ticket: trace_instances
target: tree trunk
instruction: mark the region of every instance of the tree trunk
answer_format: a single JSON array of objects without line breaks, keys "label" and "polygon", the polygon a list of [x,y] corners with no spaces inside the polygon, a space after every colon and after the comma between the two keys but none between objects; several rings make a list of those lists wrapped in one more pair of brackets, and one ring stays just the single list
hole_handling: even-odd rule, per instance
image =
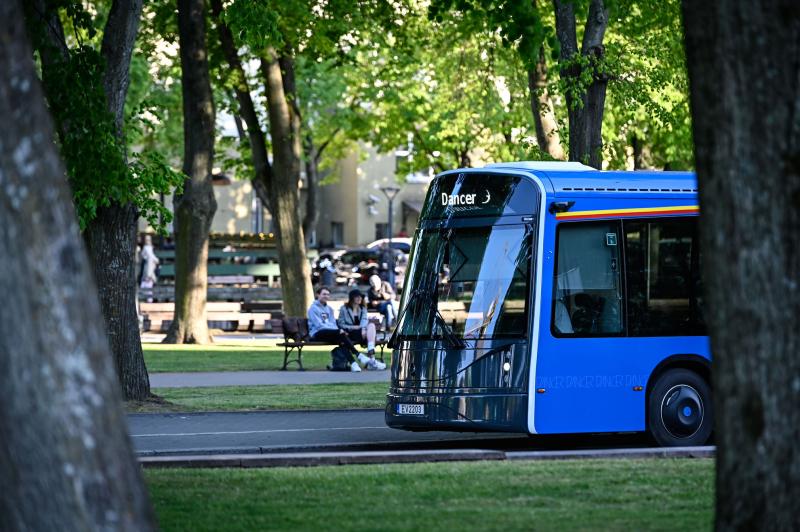
[{"label": "tree trunk", "polygon": [[138,214],[135,206],[129,204],[123,207],[118,205],[99,208],[96,217],[85,230],[84,235],[98,289],[103,317],[123,394],[126,400],[143,400],[150,396],[149,376],[145,364],[141,344],[136,303],[136,280],[135,249]]},{"label": "tree trunk", "polygon": [[104,86],[109,108],[115,118],[115,123],[118,129],[118,135],[122,137],[122,130],[124,119],[124,106],[130,81],[129,73],[130,64],[139,24],[142,8],[142,0],[114,0],[109,15],[104,31],[101,52],[106,61],[106,69],[104,75]]},{"label": "tree trunk", "polygon": [[[565,0],[553,0],[556,14],[556,32],[561,46],[560,59],[562,66],[560,74],[570,87],[566,93],[569,122],[569,160],[583,162],[599,169],[602,164],[602,123],[607,82],[607,77],[600,69],[604,55],[603,40],[608,21],[608,11],[605,7],[603,0],[591,0],[580,53],[589,62],[588,66],[582,66],[576,61],[578,53],[576,31],[576,25],[573,2]],[[584,72],[587,68],[592,71],[591,82],[588,87],[579,87]]]},{"label": "tree trunk", "polygon": [[203,0],[178,0],[178,12],[184,122],[184,160],[183,171],[187,176],[182,195],[175,197],[177,223],[175,269],[175,308],[173,320],[164,343],[208,343],[212,341],[208,331],[206,313],[208,244],[210,227],[217,207],[212,184],[215,115],[210,83],[205,38],[205,8]]},{"label": "tree trunk", "polygon": [[800,524],[800,453],[796,450],[800,435],[800,260],[800,44],[800,5],[794,0],[697,2],[684,0],[683,9],[696,159],[702,214],[702,232],[712,349],[717,443],[717,530],[799,530]]},{"label": "tree trunk", "polygon": [[0,388],[5,396],[0,405],[0,473],[5,489],[0,490],[0,530],[98,530],[105,529],[143,531],[155,529],[155,520],[129,439],[99,305],[90,274],[90,265],[81,243],[63,166],[58,158],[52,124],[44,104],[42,90],[37,79],[18,1],[0,2],[0,112],[14,127],[0,128],[0,248],[5,252],[0,267],[0,292],[8,303],[0,306]]},{"label": "tree trunk", "polygon": [[[302,223],[299,193],[300,155],[299,118],[288,101],[297,97],[294,93],[286,94],[285,85],[293,89],[292,78],[285,79],[278,58],[271,50],[262,62],[262,70],[265,80],[271,138],[273,145],[273,176],[270,188],[270,201],[275,228],[281,277],[284,311],[288,316],[304,316],[313,298]],[[283,57],[284,72],[291,67],[291,59]]]},{"label": "tree trunk", "polygon": [[318,192],[319,180],[319,175],[318,164],[320,155],[310,135],[306,135],[304,139],[304,148],[306,175],[307,193],[305,214],[303,218],[303,230],[306,237],[315,229],[319,218],[319,196]]},{"label": "tree trunk", "polygon": [[[98,209],[97,216],[86,228],[85,237],[100,297],[101,307],[123,394],[126,400],[145,400],[150,394],[149,378],[142,351],[138,320],[135,253],[138,215],[136,207],[131,204],[121,205],[114,203],[108,207]],[[104,88],[110,112],[113,114],[118,137],[123,138],[124,106],[129,85],[129,69],[142,9],[142,0],[114,0],[104,31],[101,52],[105,59]]]},{"label": "tree trunk", "polygon": [[530,103],[535,125],[538,145],[541,150],[557,160],[563,160],[565,155],[562,147],[552,100],[547,89],[547,69],[544,51],[541,47],[536,68],[528,71],[528,82]]}]

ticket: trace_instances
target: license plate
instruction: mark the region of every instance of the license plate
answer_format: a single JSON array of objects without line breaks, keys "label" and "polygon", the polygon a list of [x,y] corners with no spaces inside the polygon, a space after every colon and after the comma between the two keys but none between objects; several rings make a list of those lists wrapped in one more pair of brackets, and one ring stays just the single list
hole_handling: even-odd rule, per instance
[{"label": "license plate", "polygon": [[424,415],[424,404],[400,404],[397,406],[398,414],[405,415]]}]

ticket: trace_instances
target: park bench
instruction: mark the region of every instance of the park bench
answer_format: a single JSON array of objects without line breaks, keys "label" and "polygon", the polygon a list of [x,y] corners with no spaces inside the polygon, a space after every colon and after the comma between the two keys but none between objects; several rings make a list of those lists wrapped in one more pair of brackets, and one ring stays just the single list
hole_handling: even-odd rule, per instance
[{"label": "park bench", "polygon": [[[254,311],[256,310],[246,311],[241,308],[243,304],[236,302],[207,302],[207,319],[209,328],[230,331],[238,331],[261,332],[267,330],[267,325],[276,313]],[[140,311],[143,316],[144,331],[162,332],[167,330],[174,316],[174,302],[140,302]]]},{"label": "park bench", "polygon": [[[276,345],[284,348],[284,361],[281,370],[286,370],[290,362],[297,362],[300,371],[304,369],[302,365],[302,351],[305,346],[339,345],[335,343],[319,341],[313,341],[309,339],[309,335],[308,322],[307,318],[295,317],[284,317],[281,321],[284,340]],[[383,362],[383,352],[388,340],[385,336],[376,338],[375,346],[379,351],[378,358]],[[296,358],[290,360],[289,358],[294,350],[296,353]]]}]

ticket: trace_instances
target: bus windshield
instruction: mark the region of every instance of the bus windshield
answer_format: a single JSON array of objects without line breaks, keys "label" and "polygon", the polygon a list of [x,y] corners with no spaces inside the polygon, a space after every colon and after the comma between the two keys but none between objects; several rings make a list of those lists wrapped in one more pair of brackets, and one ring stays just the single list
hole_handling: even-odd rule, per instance
[{"label": "bus windshield", "polygon": [[528,329],[528,302],[531,253],[532,225],[508,225],[502,226],[436,229],[421,229],[415,241],[406,287],[405,307],[397,330],[398,339],[462,338],[466,339],[511,338],[525,337]]}]

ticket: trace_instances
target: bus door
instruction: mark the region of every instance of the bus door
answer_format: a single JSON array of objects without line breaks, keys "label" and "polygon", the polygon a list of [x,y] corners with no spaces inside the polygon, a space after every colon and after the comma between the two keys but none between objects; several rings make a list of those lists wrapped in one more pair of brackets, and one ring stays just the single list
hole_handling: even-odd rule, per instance
[{"label": "bus door", "polygon": [[543,289],[542,312],[544,316],[537,358],[537,371],[534,392],[535,430],[540,433],[594,432],[640,430],[644,429],[642,415],[644,393],[634,391],[635,386],[646,386],[647,372],[633,363],[624,335],[623,278],[623,260],[622,241],[619,221],[559,223],[556,234],[555,269],[551,290]]}]

